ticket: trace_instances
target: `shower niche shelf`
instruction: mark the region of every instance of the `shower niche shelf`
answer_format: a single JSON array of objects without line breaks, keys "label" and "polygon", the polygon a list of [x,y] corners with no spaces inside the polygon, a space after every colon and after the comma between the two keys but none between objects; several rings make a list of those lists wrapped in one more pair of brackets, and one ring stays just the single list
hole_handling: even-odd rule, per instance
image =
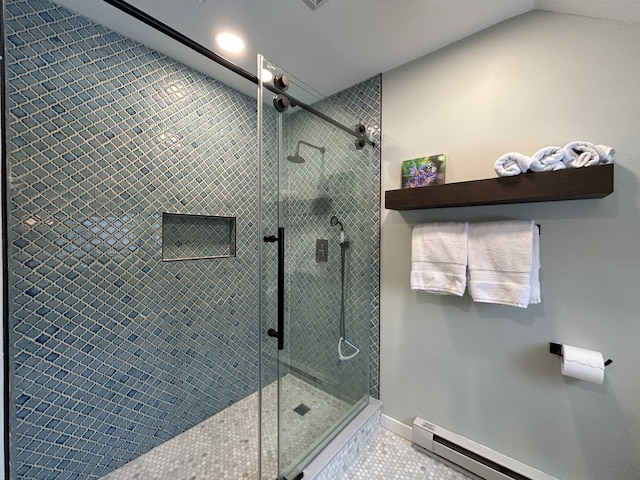
[{"label": "shower niche shelf", "polygon": [[392,210],[424,209],[538,202],[583,199],[603,198],[613,192],[613,164],[548,172],[528,173],[511,177],[503,177],[431,186],[411,189],[389,190],[385,192],[385,208]]},{"label": "shower niche shelf", "polygon": [[166,262],[175,261],[234,257],[236,253],[236,217],[211,216],[169,213],[165,212],[162,215],[162,260]]}]

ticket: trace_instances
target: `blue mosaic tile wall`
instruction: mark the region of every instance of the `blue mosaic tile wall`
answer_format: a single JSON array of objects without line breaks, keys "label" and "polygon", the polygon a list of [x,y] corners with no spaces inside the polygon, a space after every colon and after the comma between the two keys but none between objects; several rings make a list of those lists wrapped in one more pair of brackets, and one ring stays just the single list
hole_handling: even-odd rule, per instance
[{"label": "blue mosaic tile wall", "polygon": [[[290,281],[290,362],[292,366],[317,378],[321,387],[354,401],[367,394],[378,397],[379,317],[380,139],[381,79],[377,76],[314,104],[314,107],[348,126],[360,122],[366,125],[376,146],[357,151],[354,145],[354,138],[303,111],[287,116],[283,122],[286,156],[294,153],[300,140],[325,148],[325,154],[301,144],[300,152],[307,160],[301,164],[285,162],[282,182],[284,190],[283,215],[289,227],[288,244],[291,260],[288,269]],[[348,361],[338,362],[338,351],[340,307],[340,263],[339,228],[330,226],[330,219],[334,214],[339,218],[351,243],[346,255],[345,300],[345,319],[346,337],[362,349],[362,353]],[[318,264],[315,260],[315,239],[329,240],[328,262]]]},{"label": "blue mosaic tile wall", "polygon": [[[13,379],[15,455],[13,465],[18,478],[97,478],[251,393],[257,388],[257,261],[256,254],[257,228],[255,174],[257,151],[255,100],[45,0],[9,0],[7,6],[10,197],[11,319],[14,366]],[[161,212],[237,216],[237,258],[169,263],[161,261]],[[275,147],[275,130],[266,132]]]},{"label": "blue mosaic tile wall", "polygon": [[[255,177],[257,150],[255,100],[46,0],[6,0],[10,239],[12,376],[13,466],[18,478],[98,478],[256,390],[257,382],[257,219]],[[161,219],[163,211],[237,217],[237,257],[225,259],[162,263],[161,258]],[[373,98],[379,126],[379,78],[328,99],[325,104],[339,120],[349,124],[361,117]],[[378,275],[379,187],[379,149],[372,164],[372,275]],[[377,396],[378,288],[372,292],[372,395]],[[266,127],[263,138],[268,158],[275,158],[277,139],[275,128]],[[274,185],[277,164],[271,160],[264,172]],[[268,364],[262,371],[267,379],[275,376]]]},{"label": "blue mosaic tile wall", "polygon": [[369,269],[371,287],[368,292],[370,309],[369,324],[370,343],[369,348],[369,392],[372,397],[379,399],[379,357],[380,335],[380,293],[379,289],[380,281],[380,245],[381,181],[381,137],[382,121],[381,100],[382,91],[381,74],[356,86],[339,93],[332,97],[325,108],[331,109],[332,116],[346,124],[353,118],[367,126],[370,138],[374,141],[375,145],[369,152],[370,158],[368,181],[370,186],[368,205],[365,207],[369,215],[369,220],[366,225],[370,230],[370,253],[371,263]]}]

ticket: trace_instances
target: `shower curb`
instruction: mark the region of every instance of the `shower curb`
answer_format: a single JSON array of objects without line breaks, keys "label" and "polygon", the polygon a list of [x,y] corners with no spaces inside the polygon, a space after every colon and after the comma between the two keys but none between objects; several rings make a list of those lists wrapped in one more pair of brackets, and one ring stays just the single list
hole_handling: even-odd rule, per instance
[{"label": "shower curb", "polygon": [[382,402],[376,399],[370,398],[369,403],[324,449],[304,470],[304,478],[312,480],[334,480],[341,477],[371,440],[380,427]]}]

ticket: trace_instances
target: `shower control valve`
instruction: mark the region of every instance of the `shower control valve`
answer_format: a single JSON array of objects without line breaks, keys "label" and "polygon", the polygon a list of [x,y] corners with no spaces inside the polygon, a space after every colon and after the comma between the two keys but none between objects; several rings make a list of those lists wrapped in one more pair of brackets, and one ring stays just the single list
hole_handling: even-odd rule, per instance
[{"label": "shower control valve", "polygon": [[316,263],[323,263],[328,261],[328,240],[324,239],[317,239],[316,242],[316,252],[315,250]]}]

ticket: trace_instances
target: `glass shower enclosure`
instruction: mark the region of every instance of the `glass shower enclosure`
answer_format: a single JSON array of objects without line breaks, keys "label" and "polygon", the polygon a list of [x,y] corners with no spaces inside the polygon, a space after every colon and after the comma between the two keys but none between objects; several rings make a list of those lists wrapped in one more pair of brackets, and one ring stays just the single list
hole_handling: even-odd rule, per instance
[{"label": "glass shower enclosure", "polygon": [[[6,224],[6,330],[5,371],[9,376],[7,437],[11,480],[63,479],[92,480],[208,478],[296,479],[315,455],[368,401],[370,323],[372,316],[371,234],[376,207],[372,194],[372,146],[355,147],[352,129],[358,121],[339,95],[323,98],[261,56],[257,100],[49,0],[6,0],[2,27],[5,41],[3,148]],[[272,98],[283,93],[294,100],[286,111]],[[290,80],[288,88],[276,83],[284,73]]]},{"label": "glass shower enclosure", "polygon": [[[339,99],[324,99],[287,72],[260,55],[258,61],[259,78],[258,111],[262,139],[276,139],[261,142],[261,181],[261,305],[262,478],[295,478],[336,433],[369,402],[369,323],[371,307],[371,231],[370,198],[371,146],[355,144],[356,139],[322,118],[327,112],[336,113]],[[299,102],[312,107],[308,110],[298,107]],[[267,130],[275,130],[276,136],[264,135]]]}]

